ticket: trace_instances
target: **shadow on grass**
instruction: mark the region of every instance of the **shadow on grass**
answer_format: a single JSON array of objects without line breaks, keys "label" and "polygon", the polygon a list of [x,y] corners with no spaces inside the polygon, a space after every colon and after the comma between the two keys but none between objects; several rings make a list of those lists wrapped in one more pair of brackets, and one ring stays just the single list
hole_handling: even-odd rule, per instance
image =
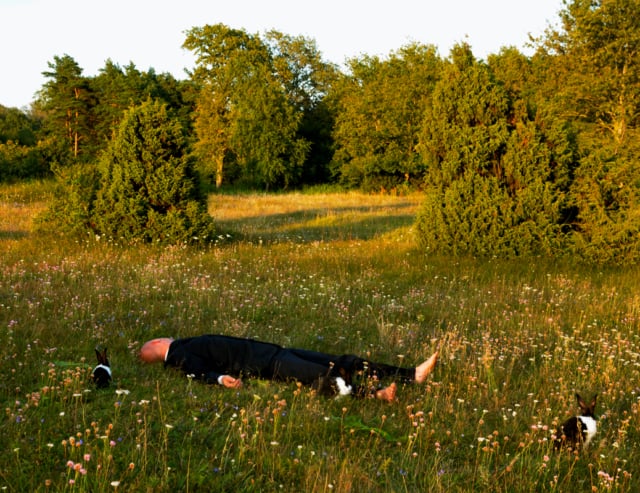
[{"label": "shadow on grass", "polygon": [[15,240],[22,239],[27,237],[27,233],[22,231],[0,231],[0,241],[7,240]]},{"label": "shadow on grass", "polygon": [[320,241],[369,240],[409,226],[414,223],[416,206],[410,203],[375,206],[313,208],[285,213],[271,214],[226,220],[216,220],[217,227],[229,232],[245,241],[270,243],[286,241],[296,243],[306,243]]}]

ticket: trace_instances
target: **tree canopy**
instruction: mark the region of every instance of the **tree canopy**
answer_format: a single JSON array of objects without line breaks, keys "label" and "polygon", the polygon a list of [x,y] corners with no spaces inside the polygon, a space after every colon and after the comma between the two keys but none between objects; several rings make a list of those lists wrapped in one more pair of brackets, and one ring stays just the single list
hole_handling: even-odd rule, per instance
[{"label": "tree canopy", "polygon": [[[239,173],[268,188],[279,186],[286,187],[300,180],[303,165],[308,155],[311,143],[301,132],[305,115],[313,111],[322,94],[322,74],[328,70],[322,63],[314,43],[304,38],[292,38],[273,31],[264,38],[219,24],[190,29],[183,46],[196,54],[196,66],[191,76],[199,87],[195,118],[196,142],[195,147],[205,167],[209,162],[218,188],[225,180],[227,166],[235,167]],[[319,76],[314,75],[317,68]]]},{"label": "tree canopy", "polygon": [[411,180],[420,180],[425,169],[417,151],[418,131],[421,126],[424,112],[428,107],[434,86],[440,75],[441,62],[434,47],[411,44],[397,51],[384,61],[376,56],[350,60],[350,74],[343,77],[337,85],[336,97],[339,107],[337,111],[334,134],[336,152],[333,161],[334,170],[341,182],[349,186],[358,186],[367,190],[390,189]]},{"label": "tree canopy", "polygon": [[[198,26],[187,31],[183,47],[195,54],[195,65],[182,82],[167,74],[139,71],[132,62],[123,68],[108,60],[96,77],[87,77],[71,55],[55,56],[45,73],[47,80],[28,114],[9,109],[0,113],[0,181],[52,173],[76,186],[74,215],[81,224],[91,224],[89,205],[111,193],[90,185],[118,159],[114,144],[135,147],[134,141],[116,137],[131,108],[158,102],[182,127],[181,152],[193,159],[194,174],[201,183],[277,190],[327,182],[372,191],[420,191],[426,199],[415,224],[419,242],[426,251],[470,255],[570,255],[592,262],[640,261],[640,142],[638,128],[640,109],[640,4],[635,0],[566,0],[558,24],[533,41],[531,56],[509,46],[479,61],[470,46],[461,43],[443,57],[434,47],[411,42],[385,57],[364,55],[347,60],[343,70],[324,61],[313,39],[272,31],[256,34],[221,24]],[[170,164],[180,176],[181,159]],[[131,186],[128,195],[141,194],[140,189]]]}]

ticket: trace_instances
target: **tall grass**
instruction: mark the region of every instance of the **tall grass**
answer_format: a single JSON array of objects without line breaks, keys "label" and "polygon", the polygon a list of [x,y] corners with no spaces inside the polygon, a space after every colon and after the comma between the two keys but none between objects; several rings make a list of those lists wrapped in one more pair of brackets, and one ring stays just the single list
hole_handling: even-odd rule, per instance
[{"label": "tall grass", "polygon": [[[47,184],[0,188],[0,395],[5,413],[0,425],[0,484],[1,491],[409,491],[500,491],[640,491],[639,394],[640,353],[638,267],[621,270],[591,269],[537,259],[520,261],[444,259],[425,256],[415,248],[410,225],[421,198],[374,196],[353,193],[211,196],[211,212],[223,229],[219,244],[208,250],[143,246],[124,248],[93,238],[75,241],[32,232],[31,221],[49,199]],[[203,385],[160,366],[143,366],[135,356],[145,339],[162,336],[178,337],[211,332],[254,337],[281,344],[338,353],[358,353],[385,362],[414,365],[439,347],[442,360],[427,384],[400,387],[397,403],[387,404],[372,400],[325,399],[296,384],[251,380],[239,391]],[[587,450],[555,452],[551,441],[553,428],[576,411],[575,391],[589,397],[598,391],[599,432]],[[96,390],[89,381],[94,345],[108,346],[116,382],[109,390]]]}]

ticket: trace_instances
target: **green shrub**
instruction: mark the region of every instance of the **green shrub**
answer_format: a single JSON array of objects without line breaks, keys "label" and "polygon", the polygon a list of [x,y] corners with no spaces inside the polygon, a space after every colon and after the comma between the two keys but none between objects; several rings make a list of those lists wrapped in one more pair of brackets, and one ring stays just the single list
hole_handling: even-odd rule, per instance
[{"label": "green shrub", "polygon": [[35,146],[28,146],[22,145],[13,141],[9,141],[5,143],[0,142],[0,182],[7,182],[33,178],[42,178],[51,173],[44,160],[39,148]]},{"label": "green shrub", "polygon": [[186,140],[179,122],[168,115],[165,106],[161,103],[148,101],[126,112],[114,138],[101,156],[96,169],[82,168],[65,171],[62,175],[65,193],[48,216],[55,219],[67,231],[76,232],[88,229],[98,235],[125,242],[191,243],[208,242],[214,238],[214,224],[206,209],[206,203],[199,191],[198,176],[186,151]]},{"label": "green shrub", "polygon": [[605,146],[588,154],[583,160],[572,189],[572,194],[579,212],[577,219],[577,227],[573,239],[574,254],[587,261],[600,264],[609,263],[627,263],[640,261],[640,165],[633,149],[613,150]]},{"label": "green shrub", "polygon": [[96,167],[77,164],[63,167],[54,166],[54,172],[56,176],[56,183],[54,195],[54,199],[49,207],[43,214],[36,218],[36,228],[41,231],[47,231],[64,234],[70,236],[80,236],[93,230],[93,207],[97,190],[99,186],[99,174]]},{"label": "green shrub", "polygon": [[534,254],[552,254],[563,248],[564,238],[561,228],[569,208],[566,196],[575,163],[571,134],[561,121],[546,118],[539,112],[533,116],[522,101],[511,102],[503,87],[494,80],[487,66],[474,60],[464,47],[458,47],[453,53],[453,60],[436,86],[431,107],[427,110],[420,146],[427,169],[425,181],[426,199],[417,219],[418,240],[426,251],[441,253],[512,256]]}]

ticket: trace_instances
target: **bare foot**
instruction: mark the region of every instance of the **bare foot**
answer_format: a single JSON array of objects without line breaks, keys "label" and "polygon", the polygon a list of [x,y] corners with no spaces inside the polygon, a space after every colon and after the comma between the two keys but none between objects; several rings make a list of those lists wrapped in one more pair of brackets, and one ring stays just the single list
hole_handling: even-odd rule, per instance
[{"label": "bare foot", "polygon": [[395,381],[388,386],[380,390],[376,391],[376,398],[390,402],[394,401],[396,396],[397,386]]},{"label": "bare foot", "polygon": [[422,363],[416,367],[415,374],[415,380],[417,383],[421,383],[425,381],[428,376],[433,370],[436,364],[439,353],[437,350],[430,358]]}]

